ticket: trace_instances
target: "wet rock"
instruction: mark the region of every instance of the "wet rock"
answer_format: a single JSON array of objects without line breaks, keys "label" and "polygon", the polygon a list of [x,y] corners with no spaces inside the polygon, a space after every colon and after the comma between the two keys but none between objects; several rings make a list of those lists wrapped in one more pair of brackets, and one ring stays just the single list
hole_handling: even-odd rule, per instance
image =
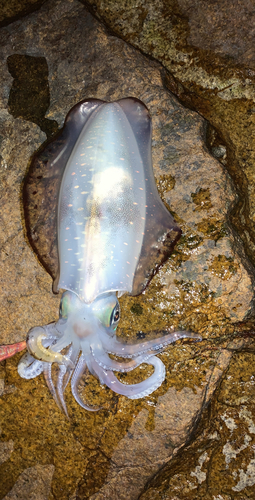
[{"label": "wet rock", "polygon": [[[201,403],[206,397],[206,392],[216,388],[211,386],[216,375],[215,382],[218,384],[222,371],[218,365],[214,370],[214,376],[210,369],[206,376],[210,379],[209,384],[204,387],[191,388],[185,387],[178,392],[174,387],[169,389],[165,395],[159,398],[153,413],[153,422],[150,422],[149,409],[143,409],[136,417],[125,436],[117,445],[111,457],[109,470],[103,487],[96,493],[89,498],[95,500],[112,499],[125,500],[127,492],[130,500],[138,498],[148,480],[172,458],[177,453],[179,448],[187,441],[190,432],[200,415]],[[77,491],[77,499],[86,498],[87,482],[82,480]],[[226,357],[225,362],[229,362]]]},{"label": "wet rock", "polygon": [[15,118],[20,117],[38,124],[48,137],[54,134],[58,130],[57,122],[51,121],[44,117],[50,104],[50,95],[48,81],[48,68],[46,58],[17,54],[15,54],[8,57],[7,62],[9,71],[14,80],[10,92],[8,102],[8,111]]},{"label": "wet rock", "polygon": [[251,1],[234,0],[231,5],[225,0],[221,1],[217,0],[211,4],[198,1],[192,2],[189,0],[178,0],[183,13],[188,13],[190,32],[188,39],[188,43],[203,50],[209,50],[218,55],[232,61],[232,65],[237,65],[253,67],[255,64],[255,58],[253,50],[254,33],[254,7]]},{"label": "wet rock", "polygon": [[[13,451],[14,447],[14,443],[11,439],[10,441],[6,441],[0,442],[0,465],[9,459]],[[0,430],[0,436],[1,434],[1,428]]]},{"label": "wet rock", "polygon": [[25,339],[27,329],[32,327],[32,318],[38,314],[37,321],[47,316],[49,321],[57,316],[58,306],[58,298],[53,297],[49,304],[50,314],[37,305],[47,302],[51,288],[51,279],[39,264],[36,258],[32,253],[25,236],[21,199],[22,193],[22,184],[29,160],[34,150],[39,147],[45,136],[35,124],[19,119],[14,120],[5,109],[1,116],[0,131],[2,142],[1,153],[2,157],[1,180],[1,264],[1,301],[2,313],[0,323],[1,327],[0,344],[17,342],[19,338]]},{"label": "wet rock", "polygon": [[[178,349],[174,348],[162,355],[167,368],[166,382],[153,394],[143,400],[131,401],[122,396],[118,397],[107,388],[101,390],[102,411],[94,413],[85,411],[76,404],[69,389],[67,393],[67,403],[70,420],[59,412],[42,377],[24,382],[17,374],[17,359],[11,357],[6,367],[6,384],[16,385],[17,389],[15,393],[3,395],[0,399],[0,416],[3,431],[1,437],[4,447],[12,440],[14,444],[11,460],[5,460],[0,469],[0,494],[3,498],[12,488],[23,471],[38,464],[43,465],[54,463],[55,469],[51,487],[54,498],[67,499],[75,492],[75,498],[84,500],[98,494],[98,498],[125,498],[127,489],[130,490],[130,498],[136,499],[143,489],[148,480],[166,464],[190,438],[190,434],[199,421],[202,409],[210,399],[228,365],[231,353],[225,349],[219,356],[219,351],[195,351],[192,345],[183,345]],[[90,376],[84,397],[91,398],[98,388]]]},{"label": "wet rock", "polygon": [[43,4],[47,0],[19,0],[18,2],[14,0],[2,0],[1,2],[0,25],[0,27],[6,26],[14,21],[23,17],[32,12],[39,9]]},{"label": "wet rock", "polygon": [[213,498],[223,500],[253,498],[255,481],[255,459],[254,455],[255,443],[255,413],[254,402],[255,382],[252,367],[254,360],[254,352],[236,354],[232,359],[229,367],[211,404],[210,412],[205,414],[201,421],[198,431],[198,436],[190,446],[163,469],[152,481],[148,486],[145,493],[139,497],[143,500],[171,500],[202,499],[209,500]]},{"label": "wet rock", "polygon": [[54,466],[52,465],[45,466],[39,465],[24,470],[20,476],[10,492],[4,497],[4,500],[48,500],[50,491],[50,487],[52,478],[54,471]]},{"label": "wet rock", "polygon": [[254,193],[255,125],[254,116],[255,80],[253,43],[254,39],[254,7],[251,1],[235,0],[230,4],[226,1],[205,2],[201,0],[155,1],[134,0],[129,2],[116,0],[83,0],[92,13],[109,27],[111,31],[160,62],[167,70],[165,83],[185,104],[201,113],[213,125],[212,135],[208,143],[212,151],[220,146],[226,149],[226,156],[223,160],[236,185],[239,196],[239,200],[231,214],[231,220],[243,241],[251,261],[255,264],[255,232],[254,228],[255,210]]},{"label": "wet rock", "polygon": [[[208,151],[205,145],[206,123],[202,117],[180,105],[176,98],[166,90],[162,81],[161,67],[122,41],[109,34],[85,9],[80,2],[56,0],[43,6],[40,11],[0,32],[2,42],[0,57],[2,84],[0,91],[1,111],[0,122],[2,145],[0,210],[1,224],[1,343],[12,343],[24,340],[30,327],[56,320],[58,312],[59,298],[51,293],[51,280],[27,242],[22,207],[22,184],[31,155],[46,139],[45,133],[24,113],[15,119],[7,105],[14,80],[8,70],[7,57],[20,54],[43,58],[47,63],[51,105],[39,117],[62,125],[67,111],[79,100],[90,97],[111,100],[132,95],[143,100],[150,110],[153,126],[153,158],[154,170],[161,196],[183,229],[183,236],[171,257],[151,283],[146,292],[137,298],[122,297],[122,321],[119,335],[127,339],[148,338],[167,327],[191,329],[200,333],[205,340],[200,344],[182,343],[171,347],[161,355],[167,370],[166,380],[156,392],[143,400],[132,401],[117,395],[99,384],[92,376],[84,379],[83,396],[92,404],[99,404],[104,408],[96,413],[86,412],[75,403],[68,387],[67,400],[70,422],[59,412],[42,377],[28,381],[20,379],[16,371],[20,354],[0,364],[0,374],[6,386],[17,390],[2,393],[0,404],[3,443],[15,442],[11,458],[3,463],[0,470],[0,495],[9,495],[24,471],[36,469],[37,478],[43,477],[44,466],[49,478],[49,464],[54,463],[55,471],[51,486],[53,498],[67,499],[74,495],[78,498],[125,498],[127,487],[134,499],[142,492],[146,482],[177,454],[179,449],[186,444],[226,370],[235,347],[229,347],[235,329],[234,322],[243,320],[252,308],[253,291],[249,265],[240,242],[227,226],[228,213],[236,199],[236,192],[225,169]],[[142,366],[132,373],[121,375],[127,384],[141,380],[150,368]],[[194,467],[203,468],[207,458],[203,455]]]}]

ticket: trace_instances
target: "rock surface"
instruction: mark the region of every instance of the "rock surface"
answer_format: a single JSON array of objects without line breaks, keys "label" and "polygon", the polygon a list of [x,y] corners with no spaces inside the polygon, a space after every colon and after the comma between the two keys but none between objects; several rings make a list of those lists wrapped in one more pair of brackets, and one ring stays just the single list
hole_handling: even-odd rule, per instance
[{"label": "rock surface", "polygon": [[228,500],[235,499],[242,500],[254,497],[255,481],[255,459],[254,455],[255,443],[255,411],[254,404],[255,384],[252,366],[254,362],[254,352],[236,354],[232,359],[229,367],[212,403],[209,413],[205,414],[200,423],[199,436],[186,450],[167,465],[147,487],[145,493],[140,496],[141,500],[167,500],[210,499]]},{"label": "rock surface", "polygon": [[47,500],[49,496],[52,477],[54,472],[54,465],[45,466],[37,465],[36,466],[23,471],[12,489],[4,498],[4,500],[24,500],[25,498],[28,500]]},{"label": "rock surface", "polygon": [[48,0],[19,0],[18,2],[15,0],[2,0],[1,2],[0,23],[0,27],[6,26],[16,20],[34,11],[39,9],[43,3],[44,3]]},{"label": "rock surface", "polygon": [[213,128],[208,136],[208,143],[212,149],[219,146],[226,149],[222,159],[235,182],[239,197],[238,202],[231,214],[231,220],[243,241],[250,259],[255,264],[255,195],[254,167],[255,153],[255,119],[254,110],[255,88],[254,53],[253,47],[254,37],[254,4],[249,0],[234,0],[230,5],[228,0],[208,2],[201,0],[132,0],[128,2],[124,0],[82,0],[90,9],[93,14],[104,22],[116,34],[131,44],[162,63],[168,72],[164,83],[188,106],[199,111],[209,121]]},{"label": "rock surface", "polygon": [[[125,437],[119,442],[114,451],[111,458],[109,471],[104,485],[99,492],[94,494],[90,499],[97,500],[102,500],[106,498],[125,500],[127,492],[129,500],[134,500],[138,498],[149,478],[175,455],[180,447],[188,440],[189,430],[199,418],[202,400],[206,399],[206,391],[214,390],[213,383],[214,374],[218,382],[219,376],[222,370],[223,355],[216,366],[215,373],[208,372],[209,384],[205,384],[206,390],[197,387],[195,392],[191,388],[185,387],[179,392],[172,386],[164,396],[159,397],[154,412],[152,425],[148,425],[149,409],[143,409],[129,428]],[[76,498],[82,499],[86,493],[87,486],[86,482],[80,483]],[[225,353],[224,360],[225,367],[229,360],[229,353]],[[220,372],[216,375],[218,367]],[[187,407],[186,401],[190,401]]]},{"label": "rock surface", "polygon": [[[46,138],[39,125],[50,135],[56,128],[56,121],[60,127],[69,109],[81,99],[93,97],[110,101],[132,95],[144,101],[151,113],[153,126],[153,164],[160,194],[182,228],[183,236],[172,255],[144,293],[138,298],[122,297],[122,321],[119,335],[130,339],[160,331],[166,327],[191,329],[201,334],[204,340],[200,345],[185,343],[173,346],[161,355],[167,370],[166,380],[154,394],[142,400],[132,401],[116,395],[90,377],[85,396],[92,403],[99,402],[104,408],[99,412],[89,413],[77,406],[68,389],[67,398],[70,422],[58,411],[42,377],[28,381],[21,380],[16,372],[20,354],[0,364],[1,393],[0,406],[4,460],[0,469],[0,498],[12,498],[20,489],[25,499],[32,495],[48,495],[39,486],[47,475],[47,488],[51,481],[50,499],[125,498],[128,489],[130,499],[138,499],[148,481],[165,466],[189,440],[228,366],[233,351],[243,345],[243,339],[237,344],[231,344],[236,321],[242,321],[252,309],[253,283],[248,262],[239,239],[228,227],[228,214],[237,196],[228,174],[221,164],[211,156],[205,145],[206,123],[202,117],[180,105],[176,98],[166,90],[162,81],[162,68],[122,41],[109,34],[85,9],[78,1],[57,0],[43,6],[40,11],[0,31],[1,46],[0,53],[2,84],[0,91],[1,114],[0,118],[1,148],[1,291],[0,343],[13,343],[24,339],[29,328],[57,319],[59,298],[51,293],[51,280],[34,255],[27,240],[22,209],[22,182],[27,171],[30,157]],[[47,115],[41,116],[48,97],[44,74],[41,84],[36,70],[28,74],[27,87],[33,89],[33,100],[27,102],[27,109],[14,99],[10,105],[11,89],[19,92],[20,100],[28,98],[23,76],[14,82],[9,71],[7,58],[14,57],[17,75],[26,66],[32,56],[34,69],[45,58],[48,68],[48,80],[51,102]],[[125,376],[127,383],[140,379],[146,371],[144,366]],[[38,478],[38,489],[32,492],[30,478],[25,489],[25,475]],[[41,117],[35,115],[35,92]],[[218,145],[217,154],[222,154]]]}]

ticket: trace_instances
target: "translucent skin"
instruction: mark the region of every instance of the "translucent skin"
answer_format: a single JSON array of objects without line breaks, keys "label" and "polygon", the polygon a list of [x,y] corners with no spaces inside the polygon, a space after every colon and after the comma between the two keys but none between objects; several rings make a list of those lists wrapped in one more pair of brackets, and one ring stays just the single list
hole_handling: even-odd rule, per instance
[{"label": "translucent skin", "polygon": [[[131,399],[137,399],[148,395],[157,389],[162,383],[165,377],[165,367],[161,360],[155,356],[171,343],[179,339],[187,337],[199,340],[198,336],[190,332],[181,331],[168,334],[163,337],[154,340],[132,345],[123,344],[117,340],[115,332],[119,319],[119,304],[115,293],[107,293],[97,297],[91,304],[86,304],[73,293],[67,290],[62,296],[59,321],[43,327],[36,327],[29,331],[27,342],[28,352],[22,357],[18,366],[18,371],[21,377],[28,379],[33,378],[43,372],[49,388],[58,406],[67,414],[67,410],[64,399],[64,391],[71,377],[71,387],[73,395],[80,406],[87,410],[95,411],[99,408],[93,408],[84,402],[78,392],[79,382],[87,366],[91,373],[97,377],[101,384],[105,384],[115,392]],[[129,385],[122,384],[112,372],[129,372],[142,363],[146,363],[154,366],[154,373],[147,379],[140,383]],[[59,369],[57,383],[55,388],[51,375],[51,363],[58,363]],[[109,357],[108,353],[113,353],[123,358],[130,358],[127,362],[113,360]],[[60,352],[69,346],[69,350],[65,355]]]},{"label": "translucent skin", "polygon": [[[60,289],[68,290],[62,296],[59,322],[34,328],[28,334],[27,342],[28,352],[21,360],[18,367],[19,374],[25,378],[32,378],[43,372],[50,390],[59,407],[67,413],[64,397],[64,391],[70,379],[72,392],[77,402],[85,409],[97,410],[86,405],[78,393],[79,381],[86,368],[111,389],[132,399],[140,398],[149,394],[159,387],[165,378],[165,366],[155,355],[177,339],[186,337],[200,339],[195,334],[187,332],[168,333],[163,337],[155,340],[133,345],[121,344],[114,333],[119,320],[119,305],[116,297],[126,292],[136,296],[143,291],[157,270],[167,258],[180,235],[181,231],[159,197],[154,180],[151,157],[151,120],[146,106],[136,98],[128,98],[111,103],[90,99],[78,104],[68,113],[62,133],[35,159],[25,185],[28,236],[41,261],[54,279],[53,289],[56,293]],[[144,362],[154,366],[154,373],[146,380],[138,384],[124,386],[112,372],[128,372]],[[57,381],[55,385],[51,373],[51,363],[56,363],[60,366]],[[130,359],[126,362],[112,360],[108,353]]]},{"label": "translucent skin", "polygon": [[43,265],[53,278],[53,291],[57,293],[60,287],[70,289],[89,302],[101,293],[115,290],[122,294],[126,287],[131,295],[139,295],[146,287],[161,265],[167,260],[182,232],[159,197],[153,174],[151,154],[151,120],[147,107],[136,98],[126,98],[112,103],[91,99],[84,100],[74,106],[67,115],[64,126],[60,134],[33,158],[24,185],[24,210],[28,237],[31,245]]},{"label": "translucent skin", "polygon": [[[85,124],[84,128],[77,141],[67,164],[62,181],[59,198],[58,238],[60,269],[59,287],[73,291],[87,304],[106,291],[132,292],[133,279],[141,251],[146,221],[146,187],[142,161],[137,142],[127,118],[118,103],[110,103],[99,106]],[[127,136],[129,141],[127,149]]]}]

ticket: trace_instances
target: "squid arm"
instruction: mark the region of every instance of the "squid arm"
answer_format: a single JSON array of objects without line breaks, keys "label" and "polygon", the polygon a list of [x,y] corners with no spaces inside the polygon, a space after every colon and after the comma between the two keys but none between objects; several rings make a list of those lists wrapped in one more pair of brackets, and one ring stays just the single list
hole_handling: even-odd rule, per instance
[{"label": "squid arm", "polygon": [[70,342],[63,338],[58,339],[56,343],[52,346],[48,348],[44,347],[42,340],[49,338],[45,331],[43,327],[36,327],[32,328],[28,334],[27,341],[27,345],[29,353],[37,359],[46,362],[51,363],[56,362],[61,365],[62,364],[73,369],[74,365],[72,361],[66,356],[60,353],[61,350],[69,345]]}]

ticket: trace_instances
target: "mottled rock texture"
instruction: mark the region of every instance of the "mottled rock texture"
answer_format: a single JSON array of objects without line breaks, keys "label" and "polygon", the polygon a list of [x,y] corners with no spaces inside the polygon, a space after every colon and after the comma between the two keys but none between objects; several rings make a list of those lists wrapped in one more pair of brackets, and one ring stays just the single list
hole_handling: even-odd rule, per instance
[{"label": "mottled rock texture", "polygon": [[51,482],[54,471],[54,465],[45,466],[37,465],[23,471],[16,483],[12,489],[4,498],[4,500],[46,500],[49,498]]},{"label": "mottled rock texture", "polygon": [[0,27],[6,26],[14,21],[23,17],[32,12],[39,9],[47,0],[19,0],[18,2],[15,0],[1,0],[0,23]]},{"label": "mottled rock texture", "polygon": [[[57,128],[62,126],[66,113],[79,100],[92,97],[109,101],[132,95],[143,100],[150,110],[153,126],[153,165],[160,194],[182,228],[183,236],[172,255],[143,295],[137,298],[122,297],[122,320],[119,335],[129,339],[148,336],[167,327],[191,329],[201,334],[204,340],[199,344],[183,343],[171,347],[161,355],[167,370],[166,380],[154,394],[142,400],[132,401],[114,394],[90,376],[82,391],[90,403],[99,403],[104,409],[95,413],[86,412],[76,404],[68,389],[67,398],[70,422],[59,412],[42,377],[29,381],[21,380],[16,372],[20,354],[0,364],[0,410],[2,430],[1,439],[0,498],[15,498],[16,492],[21,491],[24,498],[75,499],[97,498],[126,499],[137,499],[146,485],[189,441],[228,366],[233,351],[245,345],[251,349],[249,338],[234,342],[235,321],[243,321],[252,308],[253,290],[252,272],[239,238],[228,226],[228,215],[237,199],[236,191],[224,166],[210,154],[205,144],[208,124],[195,112],[184,108],[164,86],[166,75],[159,64],[144,57],[141,53],[111,34],[87,12],[82,4],[75,0],[57,0],[46,4],[37,12],[0,30],[0,68],[2,80],[0,92],[1,174],[0,212],[1,222],[1,318],[0,343],[13,343],[24,339],[29,328],[57,319],[59,298],[51,293],[51,280],[32,251],[26,237],[22,198],[22,187],[31,156]],[[127,383],[138,381],[151,369],[144,366],[122,377]],[[214,142],[214,156],[224,156],[224,145]],[[197,467],[202,467],[205,461],[199,454]],[[134,20],[141,10],[133,11]]]},{"label": "mottled rock texture", "polygon": [[94,15],[105,22],[111,31],[160,62],[168,71],[164,83],[188,106],[199,111],[210,123],[213,127],[208,136],[208,146],[223,146],[226,152],[222,159],[234,180],[239,195],[239,199],[231,214],[231,219],[244,243],[250,259],[255,264],[255,195],[254,163],[255,157],[255,118],[254,109],[255,89],[254,40],[254,21],[255,17],[254,4],[249,0],[235,0],[230,4],[227,0],[208,2],[201,0],[82,0],[90,9]]},{"label": "mottled rock texture", "polygon": [[210,411],[205,413],[199,425],[198,436],[191,445],[164,468],[152,481],[141,496],[141,500],[182,500],[205,499],[230,500],[234,499],[243,500],[254,497],[255,485],[255,458],[254,454],[255,444],[255,410],[254,406],[255,384],[253,367],[254,361],[254,353],[237,353],[232,359],[230,365],[210,407]]}]

